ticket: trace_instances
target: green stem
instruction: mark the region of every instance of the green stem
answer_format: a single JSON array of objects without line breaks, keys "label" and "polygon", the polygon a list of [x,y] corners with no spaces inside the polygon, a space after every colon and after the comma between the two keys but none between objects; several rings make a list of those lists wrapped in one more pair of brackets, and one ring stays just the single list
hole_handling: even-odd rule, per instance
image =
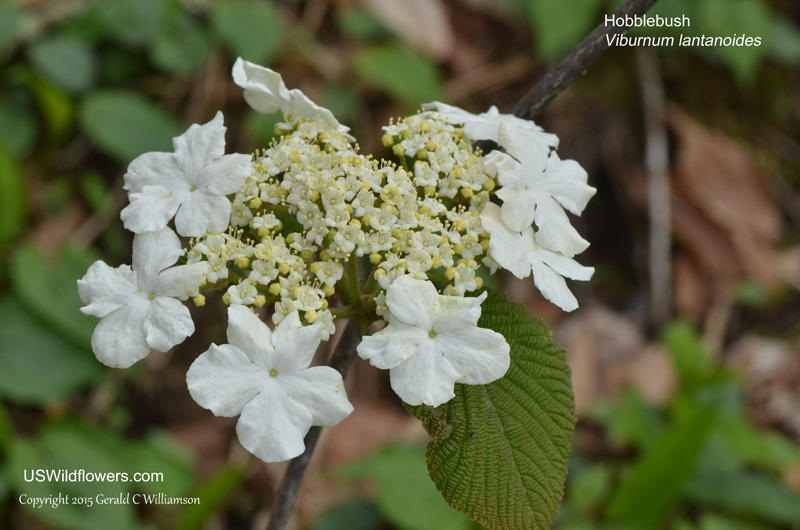
[{"label": "green stem", "polygon": [[358,283],[358,270],[356,254],[354,250],[349,257],[346,268],[347,280],[351,295],[351,303],[357,307],[360,305],[360,292]]},{"label": "green stem", "polygon": [[328,308],[328,310],[332,315],[336,319],[348,319],[352,317],[356,312],[356,308],[351,305],[335,308]]}]

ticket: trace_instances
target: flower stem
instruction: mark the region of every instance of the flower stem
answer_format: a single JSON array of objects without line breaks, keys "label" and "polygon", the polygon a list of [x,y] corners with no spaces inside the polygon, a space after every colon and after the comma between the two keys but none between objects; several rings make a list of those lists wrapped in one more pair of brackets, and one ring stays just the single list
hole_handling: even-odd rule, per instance
[{"label": "flower stem", "polygon": [[[305,450],[302,454],[291,461],[279,486],[272,506],[269,524],[266,530],[283,530],[286,526],[297,497],[304,474],[320,436],[321,427],[313,426],[309,431],[304,440]],[[357,321],[350,321],[346,328],[328,365],[339,371],[344,379],[353,359],[360,337]]]}]

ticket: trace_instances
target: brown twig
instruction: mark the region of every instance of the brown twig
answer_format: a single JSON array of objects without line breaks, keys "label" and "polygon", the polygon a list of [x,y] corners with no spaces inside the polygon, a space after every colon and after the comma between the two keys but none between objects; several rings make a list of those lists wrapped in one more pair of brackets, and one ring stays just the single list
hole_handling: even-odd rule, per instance
[{"label": "brown twig", "polygon": [[[272,506],[269,524],[266,530],[282,530],[286,525],[291,514],[305,472],[321,433],[321,427],[315,425],[309,431],[304,440],[305,446],[305,452],[291,461],[277,490],[277,496]],[[340,372],[344,378],[353,359],[360,337],[355,321],[350,321],[345,330],[335,352],[327,364]]]},{"label": "brown twig", "polygon": [[[599,25],[565,57],[551,70],[511,109],[511,113],[521,118],[532,119],[573,81],[598,59],[608,48],[607,36],[628,31],[628,27],[612,25],[605,26],[605,22]],[[613,12],[613,17],[642,15],[654,5],[657,0],[626,0],[618,9]]]}]

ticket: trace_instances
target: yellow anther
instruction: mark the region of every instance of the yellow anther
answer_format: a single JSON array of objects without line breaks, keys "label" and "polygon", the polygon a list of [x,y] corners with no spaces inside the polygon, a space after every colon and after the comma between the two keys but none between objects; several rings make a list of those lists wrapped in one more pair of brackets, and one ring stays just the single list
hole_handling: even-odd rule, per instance
[{"label": "yellow anther", "polygon": [[483,187],[484,189],[488,191],[492,191],[496,186],[496,184],[494,180],[490,178],[484,182]]},{"label": "yellow anther", "polygon": [[313,324],[318,318],[317,314],[315,310],[310,310],[305,313],[305,319],[309,324]]},{"label": "yellow anther", "polygon": [[227,292],[222,296],[222,300],[225,305],[229,305],[230,303],[230,293],[227,293]]},{"label": "yellow anther", "polygon": [[268,290],[271,295],[277,296],[281,293],[282,289],[281,285],[278,282],[271,284]]},{"label": "yellow anther", "polygon": [[206,299],[204,295],[203,294],[199,294],[192,299],[192,300],[196,307],[202,307],[205,305]]},{"label": "yellow anther", "polygon": [[468,187],[463,187],[461,190],[461,194],[464,198],[469,199],[474,195],[474,193],[472,189]]},{"label": "yellow anther", "polygon": [[249,203],[250,208],[255,209],[256,209],[260,208],[263,204],[262,200],[257,197],[252,199]]},{"label": "yellow anther", "polygon": [[262,294],[260,294],[256,296],[254,301],[253,304],[256,307],[263,307],[266,303],[266,297]]},{"label": "yellow anther", "polygon": [[238,267],[242,269],[246,269],[250,267],[250,259],[246,257],[241,257],[235,260],[237,261],[235,262]]},{"label": "yellow anther", "polygon": [[381,140],[384,147],[391,147],[394,143],[394,137],[391,136],[387,134],[384,134]]}]

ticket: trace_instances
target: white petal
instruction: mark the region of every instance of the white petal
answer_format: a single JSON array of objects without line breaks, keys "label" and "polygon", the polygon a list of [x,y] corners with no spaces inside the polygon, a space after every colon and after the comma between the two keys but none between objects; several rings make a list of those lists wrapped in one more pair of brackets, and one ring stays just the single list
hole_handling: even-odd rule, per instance
[{"label": "white petal", "polygon": [[174,216],[180,205],[183,198],[183,192],[172,192],[161,186],[146,186],[138,193],[129,194],[130,204],[122,210],[120,216],[126,229],[136,233],[155,231],[165,228],[170,219]]},{"label": "white petal", "polygon": [[158,276],[158,283],[154,294],[183,299],[198,289],[200,285],[204,282],[208,272],[208,262],[200,262],[191,264],[178,266],[166,269],[160,272]]},{"label": "white petal", "polygon": [[589,245],[588,241],[582,238],[577,231],[570,223],[566,214],[560,205],[550,196],[543,194],[537,194],[537,204],[535,214],[535,221],[539,229],[536,234],[536,241],[537,245],[559,252],[567,256],[571,257],[584,251]]},{"label": "white petal", "polygon": [[336,425],[346,418],[353,410],[352,404],[348,401],[341,374],[335,369],[325,366],[319,366],[303,370],[298,373],[284,376],[280,372],[277,378],[289,397],[308,408],[312,412],[312,425],[329,426]]},{"label": "white petal", "polygon": [[279,73],[272,70],[238,58],[234,64],[232,73],[235,84],[244,89],[244,98],[253,109],[259,112],[268,114],[279,111],[291,97]]},{"label": "white petal", "polygon": [[438,309],[433,325],[433,331],[437,333],[445,333],[454,332],[477,325],[477,322],[481,314],[481,309],[480,304],[487,298],[487,293],[483,292],[480,296],[476,297],[438,296]]},{"label": "white petal", "polygon": [[133,269],[136,273],[138,285],[149,294],[155,294],[159,287],[159,273],[166,268],[173,265],[183,253],[179,237],[170,229],[166,228],[156,231],[136,234],[133,240],[132,261]]},{"label": "white petal", "polygon": [[434,340],[427,340],[422,343],[410,358],[398,366],[390,370],[390,381],[393,389],[401,399],[410,405],[426,404],[435,407],[454,398],[454,384],[461,376],[445,358]]},{"label": "white petal", "polygon": [[496,205],[491,203],[486,206],[481,214],[481,224],[490,235],[490,250],[492,258],[501,266],[519,278],[526,278],[530,273],[530,262],[526,256],[526,252],[534,249],[532,230],[529,228],[525,233],[513,232],[502,222],[500,208]]},{"label": "white petal", "polygon": [[542,185],[541,189],[551,194],[562,206],[575,215],[580,215],[591,198],[596,193],[596,189],[587,184],[588,178],[587,172],[574,160],[561,160],[554,151],[548,159],[546,170],[546,182]]},{"label": "white petal", "polygon": [[180,301],[164,296],[157,296],[150,302],[148,313],[144,323],[144,331],[147,343],[152,348],[165,353],[174,346],[182,342],[195,331],[194,325],[189,310]]},{"label": "white petal", "polygon": [[432,330],[432,320],[433,310],[437,297],[436,287],[429,281],[417,280],[407,274],[396,279],[388,288],[386,292],[387,305],[392,316],[406,323],[420,327],[427,331]]},{"label": "white petal", "polygon": [[195,360],[187,372],[187,385],[192,398],[201,406],[212,411],[217,416],[231,417],[241,414],[243,407],[259,393],[265,379],[269,375],[256,368],[246,354],[236,347],[228,344],[219,346],[212,344],[209,349]]},{"label": "white petal", "polygon": [[521,163],[526,174],[541,174],[545,169],[549,154],[549,147],[538,140],[535,133],[528,129],[524,129],[508,118],[504,118],[499,125],[499,138],[498,143],[511,155]]},{"label": "white petal", "polygon": [[289,398],[277,382],[271,381],[263,386],[260,394],[244,406],[236,430],[239,440],[246,449],[265,462],[274,462],[286,460],[301,455],[305,448],[303,440],[312,423],[312,414],[306,407]]},{"label": "white petal", "polygon": [[587,281],[590,280],[594,272],[594,267],[589,267],[581,265],[576,260],[551,252],[543,251],[537,253],[538,259],[549,266],[561,275],[571,279]]},{"label": "white petal", "polygon": [[449,333],[438,334],[434,339],[443,352],[445,357],[460,375],[457,382],[468,384],[487,384],[500,378],[506,373],[510,365],[510,347],[502,334],[486,329],[473,326]]},{"label": "white petal", "polygon": [[320,326],[301,326],[298,311],[293,311],[282,320],[273,334],[273,343],[275,347],[275,367],[280,372],[296,372],[309,366],[320,342]]},{"label": "white petal", "polygon": [[116,268],[112,268],[102,261],[97,261],[91,265],[82,279],[77,281],[80,298],[87,305],[80,309],[82,313],[100,318],[140,297],[136,293],[137,287],[135,274],[127,264]]},{"label": "white petal", "polygon": [[173,153],[157,152],[150,152],[141,155],[131,162],[125,175],[123,188],[132,193],[140,193],[145,186],[170,186],[170,183],[177,183],[183,181],[185,177],[177,159]]},{"label": "white petal", "polygon": [[557,273],[552,269],[538,260],[532,258],[531,262],[532,272],[535,285],[546,299],[558,306],[565,311],[571,312],[578,307],[577,300],[568,288],[563,277]]},{"label": "white petal", "polygon": [[189,127],[185,133],[172,139],[176,158],[184,173],[184,180],[193,185],[199,184],[198,178],[206,164],[224,155],[225,147],[225,134],[226,128],[223,123],[223,114],[218,111],[214,119],[203,125],[194,124]]},{"label": "white petal", "polygon": [[[274,334],[262,320],[245,306],[237,305],[231,305],[228,309],[228,321],[227,334],[228,342],[245,353],[251,362],[264,366],[268,371],[274,363],[273,355],[274,349],[272,340]],[[259,356],[266,356],[266,359],[259,360]]]},{"label": "white petal", "polygon": [[523,189],[504,187],[497,190],[497,196],[505,202],[501,207],[501,216],[502,220],[507,227],[515,231],[521,232],[532,225],[534,218],[537,206],[534,200],[534,195]]},{"label": "white petal", "polygon": [[143,328],[149,304],[146,299],[140,299],[135,302],[122,307],[101,318],[92,335],[92,348],[98,360],[107,366],[121,368],[127,368],[150,353],[150,348],[146,342]]},{"label": "white petal", "polygon": [[368,361],[374,366],[381,369],[390,369],[397,366],[409,358],[420,344],[428,339],[428,332],[421,328],[407,324],[398,320],[391,320],[389,326],[383,330],[371,336],[364,337],[357,347],[357,352],[359,356]]},{"label": "white petal", "polygon": [[251,156],[243,154],[229,154],[215,160],[208,164],[204,170],[204,181],[201,183],[207,191],[213,195],[230,195],[240,190],[248,177],[253,172],[253,165]]},{"label": "white petal", "polygon": [[227,229],[230,223],[231,204],[227,197],[212,195],[200,190],[195,190],[184,197],[181,205],[175,217],[175,224],[177,232],[182,236],[193,237],[201,236],[207,233],[222,233]]}]

